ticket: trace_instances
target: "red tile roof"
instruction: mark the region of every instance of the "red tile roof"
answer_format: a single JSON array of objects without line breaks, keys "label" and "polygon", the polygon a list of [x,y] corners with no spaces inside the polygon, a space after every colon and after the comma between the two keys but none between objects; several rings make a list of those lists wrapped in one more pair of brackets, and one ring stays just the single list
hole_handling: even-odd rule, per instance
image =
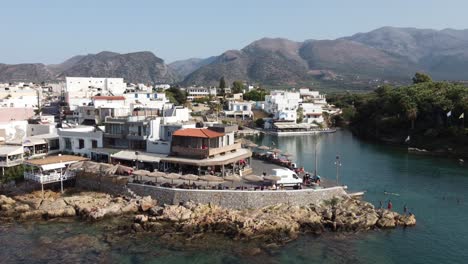
[{"label": "red tile roof", "polygon": [[123,96],[94,96],[93,99],[96,100],[125,100],[125,97]]},{"label": "red tile roof", "polygon": [[172,136],[192,137],[203,138],[215,138],[220,137],[224,135],[223,133],[216,132],[212,130],[208,129],[192,128],[186,128],[184,129],[180,129],[174,132]]}]

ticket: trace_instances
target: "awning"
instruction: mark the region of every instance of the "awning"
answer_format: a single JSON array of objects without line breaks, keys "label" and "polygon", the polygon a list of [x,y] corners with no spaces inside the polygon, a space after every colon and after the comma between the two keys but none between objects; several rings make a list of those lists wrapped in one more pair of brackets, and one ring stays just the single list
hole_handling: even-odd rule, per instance
[{"label": "awning", "polygon": [[[156,154],[134,151],[128,151],[124,150],[122,151],[121,151],[111,155],[111,158],[124,160],[135,161],[138,159],[138,161],[143,162],[154,162],[159,163],[162,157]],[[134,152],[138,152],[138,156],[136,153]]]},{"label": "awning", "polygon": [[310,124],[306,124],[302,123],[301,124],[293,123],[274,123],[273,126],[279,129],[306,129],[310,128]]},{"label": "awning", "polygon": [[65,168],[65,164],[63,163],[56,163],[54,164],[49,164],[43,165],[42,164],[41,169],[45,171],[52,170],[56,169]]}]

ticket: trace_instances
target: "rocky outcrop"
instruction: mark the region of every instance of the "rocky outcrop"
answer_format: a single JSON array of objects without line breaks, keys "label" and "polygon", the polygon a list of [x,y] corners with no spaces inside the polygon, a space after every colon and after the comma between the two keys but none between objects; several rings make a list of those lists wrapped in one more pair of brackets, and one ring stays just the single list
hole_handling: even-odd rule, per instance
[{"label": "rocky outcrop", "polygon": [[162,229],[167,230],[167,223],[174,227],[176,232],[191,237],[208,232],[223,234],[234,239],[261,239],[273,243],[283,243],[295,239],[302,232],[318,234],[327,231],[352,231],[352,232],[377,228],[389,228],[399,226],[409,226],[417,224],[414,215],[404,216],[388,210],[376,210],[372,204],[360,200],[348,199],[336,200],[319,205],[301,206],[290,206],[282,204],[257,209],[245,210],[232,210],[213,205],[186,203],[182,205],[167,205],[162,208],[148,210],[154,216],[137,215],[131,228],[134,232],[141,232],[146,231],[163,233]]},{"label": "rocky outcrop", "polygon": [[63,217],[72,217],[79,216],[84,219],[97,220],[101,219],[105,217],[112,216],[135,213],[139,211],[145,212],[154,207],[157,203],[150,197],[146,197],[139,199],[131,199],[120,197],[113,197],[107,194],[90,192],[82,192],[63,196],[58,193],[50,192],[46,192],[43,199],[42,194],[34,193],[13,197],[0,196],[0,215],[13,218],[18,218],[24,220],[36,218],[43,218],[45,219]]}]

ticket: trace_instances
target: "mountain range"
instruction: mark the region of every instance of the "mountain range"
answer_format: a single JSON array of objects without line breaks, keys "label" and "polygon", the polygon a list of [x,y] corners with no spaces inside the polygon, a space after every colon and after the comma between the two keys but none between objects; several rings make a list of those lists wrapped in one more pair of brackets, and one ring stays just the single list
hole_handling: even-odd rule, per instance
[{"label": "mountain range", "polygon": [[264,38],[253,42],[240,50],[229,50],[219,55],[203,59],[194,58],[175,62],[168,64],[150,52],[139,52],[124,54],[109,52],[76,56],[58,65],[32,64],[18,64],[14,65],[0,64],[0,81],[44,81],[61,79],[66,76],[122,77],[129,82],[158,83],[179,83],[183,85],[216,85],[222,76],[229,82],[236,80],[260,83],[268,85],[300,85],[314,82],[323,83],[354,83],[367,86],[372,82],[391,82],[402,83],[409,82],[416,71],[426,72],[435,79],[444,80],[468,80],[468,30],[446,29],[442,30],[384,27],[365,33],[361,33],[333,40],[308,40],[301,42],[280,38]]}]

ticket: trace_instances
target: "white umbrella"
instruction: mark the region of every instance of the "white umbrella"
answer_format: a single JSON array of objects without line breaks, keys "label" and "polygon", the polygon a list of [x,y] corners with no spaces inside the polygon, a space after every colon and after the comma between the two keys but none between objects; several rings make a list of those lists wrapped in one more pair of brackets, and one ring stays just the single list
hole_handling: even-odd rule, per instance
[{"label": "white umbrella", "polygon": [[173,185],[173,180],[175,179],[179,179],[181,175],[176,173],[168,173],[170,174],[165,174],[163,177],[167,179],[170,179]]},{"label": "white umbrella", "polygon": [[233,182],[232,183],[232,187],[234,184],[234,182],[240,182],[242,180],[241,177],[240,177],[237,175],[228,175],[224,177],[224,180]]},{"label": "white umbrella", "polygon": [[210,182],[216,182],[220,183],[224,182],[224,179],[220,177],[211,175],[203,175],[205,176],[200,176],[199,179],[203,181],[206,181],[208,186],[209,181]]},{"label": "white umbrella", "polygon": [[255,175],[246,175],[242,177],[243,180],[251,182],[259,182],[263,181],[263,178],[259,176]]},{"label": "white umbrella", "polygon": [[271,175],[267,175],[269,176],[264,176],[263,179],[266,180],[274,182],[281,180],[281,177],[279,176]]},{"label": "white umbrella", "polygon": [[156,182],[157,182],[157,178],[159,178],[164,177],[165,173],[164,172],[156,171],[155,172],[151,172],[148,176],[150,177],[154,177]]},{"label": "white umbrella", "polygon": [[189,185],[191,181],[194,181],[199,179],[199,176],[192,174],[184,174],[186,175],[181,175],[180,177],[181,179],[189,181]]},{"label": "white umbrella", "polygon": [[141,180],[143,176],[149,176],[151,172],[150,172],[146,170],[137,170],[132,173],[132,174],[138,177],[140,177]]}]

